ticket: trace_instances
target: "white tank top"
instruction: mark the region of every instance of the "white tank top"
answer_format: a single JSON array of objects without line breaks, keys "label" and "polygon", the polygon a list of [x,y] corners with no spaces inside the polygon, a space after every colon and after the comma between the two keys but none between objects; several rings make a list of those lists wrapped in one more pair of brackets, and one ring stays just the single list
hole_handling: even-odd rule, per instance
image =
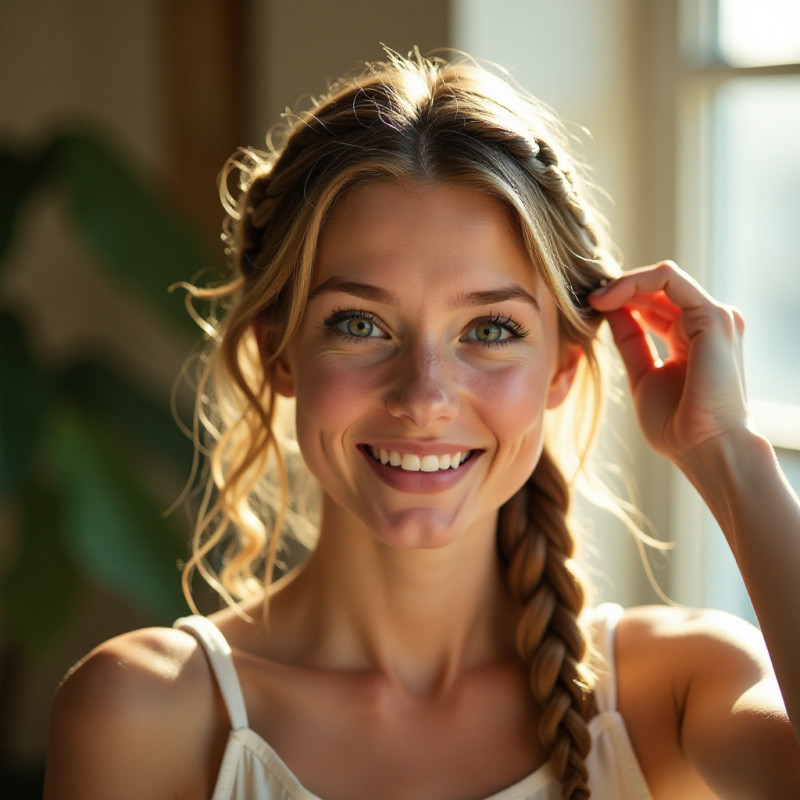
[{"label": "white tank top", "polygon": [[[180,618],[174,627],[193,633],[205,650],[229,714],[231,728],[217,781],[211,800],[322,800],[305,788],[269,744],[249,727],[243,696],[229,645],[220,631],[209,619],[199,616]],[[616,709],[616,684],[613,643],[616,625],[622,614],[622,608],[614,604],[603,604],[595,610],[592,622],[596,647],[606,668],[599,674],[596,689],[597,715],[588,723],[593,744],[587,762],[592,797],[596,800],[652,800],[625,727],[623,718]],[[514,785],[492,795],[485,800],[560,800],[560,786],[547,763]]]}]

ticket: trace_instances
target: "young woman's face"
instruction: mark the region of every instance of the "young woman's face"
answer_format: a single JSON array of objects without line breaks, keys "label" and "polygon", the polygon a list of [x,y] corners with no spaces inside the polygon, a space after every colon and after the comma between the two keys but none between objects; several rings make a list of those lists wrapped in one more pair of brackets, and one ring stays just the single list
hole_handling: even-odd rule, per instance
[{"label": "young woman's face", "polygon": [[307,464],[332,503],[361,523],[368,533],[395,547],[440,547],[476,527],[493,529],[497,510],[527,479],[541,454],[544,410],[559,403],[569,389],[575,362],[558,343],[556,305],[527,256],[510,216],[499,201],[468,188],[451,185],[411,185],[381,182],[358,188],[340,200],[323,228],[306,314],[274,377],[279,392],[296,395],[298,439]]}]

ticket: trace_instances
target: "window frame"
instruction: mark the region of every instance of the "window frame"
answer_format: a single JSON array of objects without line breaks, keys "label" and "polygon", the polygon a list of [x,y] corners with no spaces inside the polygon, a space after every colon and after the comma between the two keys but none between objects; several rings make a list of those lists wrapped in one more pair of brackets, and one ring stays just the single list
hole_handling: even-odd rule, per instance
[{"label": "window frame", "polygon": [[[671,28],[675,35],[672,40],[673,116],[672,126],[674,141],[672,164],[675,176],[673,186],[674,251],[680,263],[690,265],[690,271],[703,285],[712,286],[714,264],[712,214],[713,168],[712,149],[714,137],[712,109],[715,92],[725,83],[733,79],[757,79],[800,74],[800,63],[789,63],[759,66],[737,66],[725,63],[720,56],[717,44],[718,0],[676,0],[660,13],[674,13]],[[676,468],[671,475],[669,538],[676,542],[668,591],[675,600],[690,605],[721,608],[757,622],[734,559],[715,521],[693,488]],[[784,457],[800,461],[800,405],[775,404],[756,397],[751,399],[750,408],[754,423]]]}]

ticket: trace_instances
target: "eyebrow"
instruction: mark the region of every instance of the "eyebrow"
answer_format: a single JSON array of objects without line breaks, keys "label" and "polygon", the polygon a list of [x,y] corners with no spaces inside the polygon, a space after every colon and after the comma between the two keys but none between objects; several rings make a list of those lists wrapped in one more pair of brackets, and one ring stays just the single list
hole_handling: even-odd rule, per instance
[{"label": "eyebrow", "polygon": [[371,284],[345,280],[339,276],[333,275],[310,292],[308,300],[310,300],[327,293],[342,293],[349,294],[369,300],[389,305],[398,305],[398,299],[395,294],[384,289]]},{"label": "eyebrow", "polygon": [[[329,278],[312,290],[309,296],[310,300],[327,293],[341,293],[350,294],[364,299],[389,305],[399,305],[399,298],[395,293],[371,284],[347,280],[335,275]],[[451,304],[451,308],[474,307],[495,304],[510,300],[520,300],[531,304],[537,311],[541,311],[541,306],[535,297],[518,284],[514,283],[507,286],[486,290],[463,293],[456,296]]]},{"label": "eyebrow", "polygon": [[517,284],[511,284],[504,287],[461,294],[457,296],[452,304],[453,307],[477,306],[490,305],[510,300],[520,300],[531,304],[537,311],[541,311],[540,304],[534,296]]}]

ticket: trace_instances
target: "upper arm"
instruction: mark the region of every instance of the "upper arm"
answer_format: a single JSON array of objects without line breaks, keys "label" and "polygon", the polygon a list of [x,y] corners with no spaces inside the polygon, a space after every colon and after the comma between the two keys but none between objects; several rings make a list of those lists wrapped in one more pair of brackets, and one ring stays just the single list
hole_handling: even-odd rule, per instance
[{"label": "upper arm", "polygon": [[800,797],[800,747],[785,711],[760,632],[740,619],[721,612],[662,607],[628,609],[618,628],[615,642],[619,705],[638,760],[655,798],[720,797],[728,799],[763,797],[777,800]]},{"label": "upper arm", "polygon": [[51,716],[45,784],[45,800],[79,800],[102,797],[111,800],[185,797],[193,793],[194,775],[205,777],[202,762],[213,726],[213,693],[205,680],[207,700],[197,690],[204,660],[185,633],[152,630],[139,632],[114,639],[94,651],[68,675],[56,695]]},{"label": "upper arm", "polygon": [[674,642],[675,687],[677,695],[680,745],[687,758],[714,792],[725,798],[771,797],[776,799],[800,797],[800,746],[787,715],[760,632],[740,619],[721,612],[686,613],[684,632]]}]

